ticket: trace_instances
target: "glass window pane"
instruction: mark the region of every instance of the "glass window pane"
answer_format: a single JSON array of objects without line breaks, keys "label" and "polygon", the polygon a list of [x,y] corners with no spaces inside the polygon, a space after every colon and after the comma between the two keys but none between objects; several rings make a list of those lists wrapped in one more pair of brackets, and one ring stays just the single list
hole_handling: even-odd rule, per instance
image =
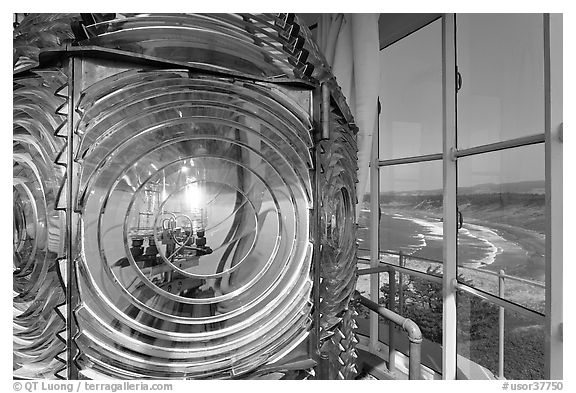
[{"label": "glass window pane", "polygon": [[396,43],[382,50],[380,55],[381,71],[380,104],[381,102],[379,156],[381,160],[442,152],[442,92],[441,71],[442,61],[441,20],[437,20]]},{"label": "glass window pane", "polygon": [[[363,258],[369,258],[370,254],[370,241],[371,219],[371,209],[370,194],[366,193],[363,200],[359,202],[361,206],[360,209],[358,219],[358,230],[357,234],[358,248],[358,257]],[[368,176],[366,187],[368,191],[370,188],[370,176]],[[367,261],[362,261],[367,263]]]},{"label": "glass window pane", "polygon": [[504,313],[505,317],[504,322],[504,376],[508,379],[534,379],[539,380],[546,379],[544,354],[545,340],[545,326],[544,318],[539,318],[529,317],[507,310]]},{"label": "glass window pane", "polygon": [[[370,264],[370,253],[371,245],[370,241],[371,231],[371,216],[370,195],[368,192],[364,197],[363,201],[359,202],[361,205],[358,218],[357,240],[358,246],[357,252],[358,262],[358,269],[368,268]],[[356,289],[364,296],[369,297],[370,293],[370,275],[360,275],[357,280]],[[370,190],[370,177],[368,177],[367,190]]]},{"label": "glass window pane", "polygon": [[460,281],[496,295],[500,294],[498,273],[502,271],[510,277],[505,277],[502,297],[535,310],[543,310],[545,295],[544,287],[545,277],[545,199],[544,144],[529,146],[462,158],[458,162],[458,209],[462,216],[462,226],[458,233],[458,272]]},{"label": "glass window pane", "polygon": [[[393,305],[389,304],[390,294],[390,277],[388,273],[379,273],[379,280],[380,284],[379,303],[401,315],[414,321],[419,327],[423,335],[421,364],[440,374],[442,366],[442,314],[443,310],[442,301],[442,285],[425,279],[425,278],[395,273],[396,290]],[[409,356],[409,341],[405,332],[399,327],[392,324],[395,330],[394,339],[394,346],[396,351],[405,355]],[[357,310],[359,314],[357,321],[359,334],[363,336],[369,336],[369,319],[370,311],[365,307],[360,305]],[[390,321],[382,317],[378,317],[379,325],[378,333],[379,341],[385,345],[389,344],[389,333]],[[397,357],[396,364],[400,368],[400,362]]]},{"label": "glass window pane", "polygon": [[441,275],[441,268],[443,247],[442,196],[442,161],[437,161],[384,167],[380,168],[380,205],[381,209],[380,226],[380,249],[383,253],[380,260],[398,265],[399,264],[415,270],[433,272]]},{"label": "glass window pane", "polygon": [[462,87],[458,93],[458,148],[464,148],[501,141],[544,132],[543,22],[542,14],[457,14],[457,54],[458,70],[462,77]]},{"label": "glass window pane", "polygon": [[[396,274],[396,288],[395,311],[401,315],[414,321],[420,329],[425,340],[423,344],[423,360],[424,364],[441,373],[441,366],[442,362],[441,353],[441,349],[438,344],[442,344],[442,317],[443,309],[442,284],[422,277],[418,277],[405,274]],[[387,276],[381,285],[384,298],[382,304],[387,304],[386,302],[389,297],[388,290],[389,288]],[[404,336],[404,333],[398,334]]]},{"label": "glass window pane", "polygon": [[[516,379],[520,380],[545,378],[544,355],[544,318],[530,317],[507,310],[503,310],[498,306],[467,293],[458,292],[457,299],[458,314],[457,323],[457,351],[459,355],[457,359],[458,379],[483,379],[499,376],[499,363],[501,355],[503,360],[503,377],[507,379]],[[503,352],[500,351],[500,330],[503,326]]]},{"label": "glass window pane", "polygon": [[470,379],[474,380],[485,379],[494,379],[498,374],[499,328],[499,307],[468,293],[457,291],[457,298],[457,379]]}]

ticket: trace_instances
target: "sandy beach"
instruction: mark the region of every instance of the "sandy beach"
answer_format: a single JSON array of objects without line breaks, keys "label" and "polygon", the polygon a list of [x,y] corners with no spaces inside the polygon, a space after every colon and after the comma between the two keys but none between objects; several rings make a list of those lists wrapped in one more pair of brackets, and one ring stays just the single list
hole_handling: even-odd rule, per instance
[{"label": "sandy beach", "polygon": [[[472,280],[473,286],[496,295],[499,293],[499,277],[489,273],[504,270],[505,274],[538,282],[543,284],[545,280],[544,256],[545,252],[545,237],[538,232],[503,223],[489,222],[468,217],[465,223],[465,228],[484,229],[488,232],[492,232],[492,237],[498,239],[499,252],[494,259],[493,263],[481,266],[471,264],[475,269],[469,269],[463,266],[459,267],[458,272],[468,280]],[[505,298],[530,308],[541,311],[544,307],[545,292],[544,288],[506,278],[504,282],[505,290]],[[400,214],[420,220],[436,221],[440,220],[440,215],[430,211],[422,212],[413,210],[405,211],[398,209],[394,209],[393,213],[389,209],[383,210],[391,214]],[[442,263],[432,263],[414,258],[406,258],[405,267],[425,272],[428,267],[442,266]],[[369,276],[360,276],[357,287],[361,293],[369,294]],[[382,257],[389,263],[398,265],[398,257],[389,255]],[[388,283],[388,274],[380,274],[380,283]],[[507,254],[500,255],[505,247]]]}]

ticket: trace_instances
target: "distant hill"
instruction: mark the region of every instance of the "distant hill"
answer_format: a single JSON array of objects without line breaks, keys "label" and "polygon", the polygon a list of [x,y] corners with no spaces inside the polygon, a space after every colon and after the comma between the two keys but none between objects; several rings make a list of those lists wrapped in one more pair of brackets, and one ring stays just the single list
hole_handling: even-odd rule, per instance
[{"label": "distant hill", "polygon": [[477,185],[470,187],[463,187],[458,189],[458,194],[477,194],[500,193],[536,194],[545,194],[545,182],[543,181],[526,181],[522,182],[498,184],[490,183]]},{"label": "distant hill", "polygon": [[[458,187],[458,195],[488,194],[503,193],[526,194],[545,194],[545,182],[543,181],[528,181],[509,183],[495,184],[497,183],[488,183],[467,187]],[[442,195],[442,189],[436,189],[434,190],[418,190],[414,191],[384,192],[380,194],[383,196],[395,196],[434,195]]]},{"label": "distant hill", "polygon": [[[522,182],[499,184],[482,184],[469,187],[459,188],[457,202],[459,211],[468,219],[475,219],[485,222],[511,225],[541,233],[545,233],[545,197],[544,190],[545,186],[543,181],[526,181]],[[442,216],[443,204],[442,190],[424,190],[422,191],[380,193],[380,202],[382,209],[386,209],[411,214],[416,212],[437,218]]]}]

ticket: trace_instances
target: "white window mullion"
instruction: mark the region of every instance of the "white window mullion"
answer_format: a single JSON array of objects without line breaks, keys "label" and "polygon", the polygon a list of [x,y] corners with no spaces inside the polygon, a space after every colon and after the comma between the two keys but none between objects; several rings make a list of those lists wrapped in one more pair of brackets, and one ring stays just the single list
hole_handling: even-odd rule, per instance
[{"label": "white window mullion", "polygon": [[563,238],[562,227],[563,223],[562,180],[563,153],[562,140],[563,105],[562,92],[562,14],[544,14],[544,30],[545,124],[545,131],[546,145],[545,150],[546,162],[545,167],[546,189],[546,303],[545,366],[547,378],[557,380],[563,378],[563,354],[562,333],[563,311]]},{"label": "white window mullion", "polygon": [[[370,168],[370,210],[371,214],[370,219],[370,267],[378,267],[379,263],[379,196],[380,192],[379,175],[379,129],[372,133],[372,146]],[[370,314],[370,340],[369,344],[371,352],[377,352],[379,349],[379,328],[378,315],[371,311]],[[379,274],[372,274],[370,277],[370,299],[379,304]]]},{"label": "white window mullion", "polygon": [[443,379],[448,380],[456,379],[456,289],[454,283],[457,276],[456,255],[457,239],[456,198],[457,172],[454,152],[456,148],[456,56],[455,33],[455,14],[444,14],[442,21],[442,52],[443,112],[443,233],[444,240],[443,245],[443,320],[442,371]]}]

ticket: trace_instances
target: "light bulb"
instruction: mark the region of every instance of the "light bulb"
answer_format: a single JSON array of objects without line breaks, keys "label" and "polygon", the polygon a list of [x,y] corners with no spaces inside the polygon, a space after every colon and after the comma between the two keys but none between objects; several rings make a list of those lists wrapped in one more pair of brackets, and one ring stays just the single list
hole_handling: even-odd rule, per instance
[{"label": "light bulb", "polygon": [[188,205],[191,210],[198,209],[202,207],[202,203],[203,195],[202,191],[198,184],[199,183],[189,183],[186,187],[185,197]]}]

